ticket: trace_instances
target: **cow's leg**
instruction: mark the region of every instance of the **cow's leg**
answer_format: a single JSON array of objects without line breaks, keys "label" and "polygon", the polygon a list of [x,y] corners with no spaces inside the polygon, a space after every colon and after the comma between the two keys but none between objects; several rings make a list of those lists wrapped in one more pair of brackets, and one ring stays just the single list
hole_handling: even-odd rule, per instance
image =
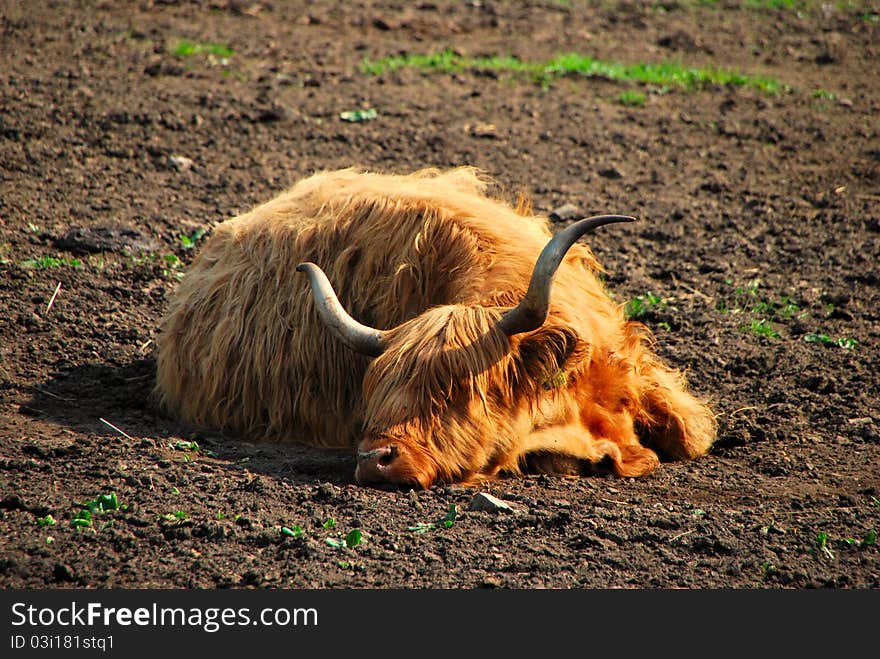
[{"label": "cow's leg", "polygon": [[686,391],[686,381],[680,373],[655,362],[642,371],[642,402],[635,422],[644,429],[645,441],[673,459],[691,459],[707,453],[717,433],[715,418],[708,406]]},{"label": "cow's leg", "polygon": [[634,434],[619,441],[595,437],[580,424],[561,427],[558,426],[534,431],[528,435],[524,443],[522,455],[534,452],[550,452],[596,463],[607,457],[611,460],[615,473],[621,476],[629,477],[642,476],[651,473],[659,464],[657,453],[640,445]]}]

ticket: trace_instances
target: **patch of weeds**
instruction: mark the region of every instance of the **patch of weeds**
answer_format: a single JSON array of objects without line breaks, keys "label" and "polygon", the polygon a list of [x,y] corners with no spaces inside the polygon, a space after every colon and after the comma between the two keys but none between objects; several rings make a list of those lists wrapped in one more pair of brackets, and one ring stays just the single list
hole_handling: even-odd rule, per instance
[{"label": "patch of weeds", "polygon": [[769,338],[782,338],[773,322],[781,322],[793,318],[804,318],[807,314],[798,303],[788,296],[783,296],[777,299],[771,299],[761,293],[761,280],[755,279],[745,285],[736,287],[732,303],[728,305],[723,302],[717,307],[721,313],[740,314],[751,314],[756,317],[741,329],[745,331]]},{"label": "patch of weeds", "polygon": [[763,337],[775,339],[776,338],[781,338],[781,335],[765,317],[761,319],[753,320],[747,327],[748,331]]},{"label": "patch of weeds", "polygon": [[746,8],[756,10],[783,9],[791,9],[795,8],[796,4],[800,5],[804,3],[800,2],[795,3],[795,0],[745,0],[744,5]]},{"label": "patch of weeds", "polygon": [[194,249],[198,241],[206,234],[206,230],[201,228],[189,236],[182,234],[179,237],[180,242],[183,249],[188,250]]},{"label": "patch of weeds", "polygon": [[145,266],[149,268],[161,267],[161,276],[168,278],[173,278],[179,281],[183,278],[184,274],[183,270],[184,266],[183,262],[174,254],[169,254],[161,256],[154,253],[148,253],[140,252],[138,255],[127,253],[131,263],[135,266]]},{"label": "patch of weeds", "polygon": [[416,534],[421,534],[431,530],[442,528],[450,528],[454,525],[457,515],[457,508],[454,504],[450,504],[447,512],[444,517],[434,522],[425,523],[420,522],[413,526],[408,527],[408,529]]},{"label": "patch of weeds", "polygon": [[60,258],[47,255],[23,261],[19,264],[23,267],[28,268],[33,268],[39,270],[62,267],[82,268],[83,266],[81,259],[71,258]]},{"label": "patch of weeds", "polygon": [[616,100],[619,104],[630,107],[643,107],[647,101],[647,95],[641,92],[634,90],[629,90],[621,92],[617,95]]},{"label": "patch of weeds", "polygon": [[352,548],[358,545],[362,542],[362,532],[358,529],[353,529],[343,538],[326,538],[326,543],[332,547],[337,548]]},{"label": "patch of weeds", "polygon": [[224,59],[228,59],[234,55],[235,51],[230,47],[222,44],[206,42],[194,42],[187,40],[180,40],[171,48],[171,53],[178,57],[188,57],[205,54]]},{"label": "patch of weeds", "polygon": [[369,121],[375,119],[378,115],[377,111],[374,108],[370,108],[365,110],[361,110],[345,111],[341,112],[339,116],[341,120],[352,123],[357,123]]},{"label": "patch of weeds", "polygon": [[606,78],[615,81],[632,82],[694,90],[713,85],[750,87],[767,94],[778,94],[785,87],[774,79],[737,73],[718,68],[689,68],[672,62],[623,64],[615,62],[598,60],[576,53],[561,54],[550,60],[541,62],[528,62],[513,56],[499,55],[483,57],[471,57],[458,54],[450,49],[434,54],[413,54],[387,57],[377,60],[363,59],[360,70],[367,74],[378,75],[404,68],[414,68],[425,72],[450,73],[465,71],[487,71],[511,73],[529,76],[535,81],[545,84],[554,79],[572,75]]},{"label": "patch of weeds", "polygon": [[835,339],[826,334],[808,333],[803,338],[806,343],[818,343],[830,346],[835,346],[847,350],[853,350],[858,344],[858,340],[848,337],[842,337]]},{"label": "patch of weeds", "polygon": [[667,302],[660,296],[649,292],[644,295],[637,296],[630,300],[626,305],[624,311],[626,318],[632,320],[645,316],[651,309],[667,307]]}]

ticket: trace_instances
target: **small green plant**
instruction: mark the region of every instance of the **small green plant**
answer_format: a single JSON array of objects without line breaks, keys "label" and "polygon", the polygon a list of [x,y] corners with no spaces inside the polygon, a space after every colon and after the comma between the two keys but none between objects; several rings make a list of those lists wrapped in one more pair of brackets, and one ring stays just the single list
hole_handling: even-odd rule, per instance
[{"label": "small green plant", "polygon": [[336,527],[336,522],[335,518],[331,517],[324,521],[322,525],[324,529],[332,529]]},{"label": "small green plant", "polygon": [[33,268],[39,270],[61,267],[68,267],[79,268],[83,267],[82,260],[74,258],[60,258],[46,255],[20,262],[20,266],[28,268]]},{"label": "small green plant", "polygon": [[616,98],[617,102],[622,105],[632,107],[643,107],[647,101],[647,95],[641,92],[634,90],[627,90],[618,94]]},{"label": "small green plant", "polygon": [[200,228],[190,235],[189,236],[182,234],[179,237],[183,249],[190,250],[195,248],[196,244],[205,234],[206,230]]},{"label": "small green plant", "polygon": [[293,525],[292,527],[282,526],[281,529],[281,533],[286,536],[294,538],[301,536],[303,533],[303,529],[298,525]]},{"label": "small green plant", "polygon": [[409,530],[417,534],[421,534],[430,530],[434,530],[440,528],[450,528],[454,525],[457,515],[457,508],[454,504],[450,504],[445,516],[435,522],[424,523],[420,522],[413,526],[407,528]]},{"label": "small green plant", "polygon": [[353,529],[343,538],[326,538],[326,543],[335,548],[352,548],[358,545],[362,542],[362,532],[358,529]]},{"label": "small green plant", "polygon": [[123,509],[126,507],[120,504],[115,491],[108,494],[103,494],[90,501],[83,504],[83,507],[93,512],[97,512],[102,513],[111,510]]},{"label": "small green plant", "polygon": [[205,54],[225,59],[231,58],[234,54],[234,50],[228,46],[216,43],[207,43],[194,42],[187,40],[179,40],[171,49],[172,54],[178,57],[187,57]]},{"label": "small green plant", "polygon": [[196,441],[177,440],[177,441],[168,444],[169,448],[186,451],[199,451],[200,447]]},{"label": "small green plant", "polygon": [[77,528],[92,527],[92,522],[90,510],[84,509],[78,512],[74,517],[72,521],[73,526]]},{"label": "small green plant", "polygon": [[625,316],[629,319],[633,320],[644,316],[651,308],[661,308],[667,306],[666,301],[661,297],[649,292],[642,296],[636,296],[627,303],[624,310]]},{"label": "small green plant", "polygon": [[190,441],[184,440],[176,440],[176,441],[168,443],[168,448],[188,452],[201,453],[199,454],[214,458],[219,457],[216,452],[203,448],[194,440]]},{"label": "small green plant", "polygon": [[858,340],[848,337],[842,337],[835,339],[826,334],[808,333],[803,338],[806,343],[820,343],[826,345],[839,347],[846,350],[853,350],[858,344]]},{"label": "small green plant", "polygon": [[376,118],[378,115],[377,111],[373,108],[368,108],[370,109],[362,110],[344,111],[340,113],[340,119],[347,122],[356,123],[369,121]]},{"label": "small green plant", "polygon": [[51,526],[57,523],[53,516],[51,514],[47,514],[46,516],[38,518],[37,521],[40,526]]},{"label": "small green plant", "polygon": [[162,257],[166,266],[162,271],[163,276],[168,277],[170,276],[175,278],[179,281],[183,278],[184,274],[182,270],[183,264],[181,260],[174,254],[167,254]]},{"label": "small green plant", "polygon": [[835,93],[822,89],[816,89],[813,93],[813,98],[818,99],[831,100],[835,100],[837,97]]},{"label": "small green plant", "polygon": [[162,519],[165,519],[167,521],[183,521],[189,518],[188,514],[182,510],[178,510],[171,513],[168,513],[162,516]]},{"label": "small green plant", "polygon": [[828,535],[822,531],[817,534],[817,547],[820,552],[825,556],[830,559],[834,559],[835,555],[832,549],[828,545]]}]

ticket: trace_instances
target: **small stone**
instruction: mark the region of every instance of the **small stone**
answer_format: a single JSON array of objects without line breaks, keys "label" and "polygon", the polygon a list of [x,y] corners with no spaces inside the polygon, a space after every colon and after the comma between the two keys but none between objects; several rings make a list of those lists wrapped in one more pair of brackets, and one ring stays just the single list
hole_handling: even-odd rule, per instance
[{"label": "small stone", "polygon": [[486,511],[493,512],[504,511],[513,512],[514,510],[509,504],[487,493],[481,493],[474,496],[468,505],[468,510],[475,511]]},{"label": "small stone", "polygon": [[498,129],[494,124],[486,122],[478,122],[478,123],[466,126],[467,131],[474,137],[488,139],[494,139],[498,138]]},{"label": "small stone", "polygon": [[65,233],[54,241],[56,247],[79,254],[88,253],[98,253],[106,251],[120,252],[125,250],[150,252],[155,251],[159,248],[159,243],[133,228],[122,226],[96,226],[84,227],[72,227]]},{"label": "small stone", "polygon": [[174,169],[178,171],[188,171],[192,169],[195,164],[193,160],[184,156],[175,155],[169,157],[169,165]]},{"label": "small stone", "polygon": [[554,222],[563,222],[571,220],[579,219],[583,216],[578,207],[573,204],[567,203],[552,210],[549,215],[549,219]]}]

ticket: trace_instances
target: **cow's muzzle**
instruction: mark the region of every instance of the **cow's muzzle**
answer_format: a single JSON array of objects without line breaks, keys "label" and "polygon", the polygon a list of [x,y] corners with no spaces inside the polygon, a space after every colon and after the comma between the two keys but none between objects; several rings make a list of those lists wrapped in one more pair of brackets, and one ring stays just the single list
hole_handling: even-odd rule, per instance
[{"label": "cow's muzzle", "polygon": [[375,442],[362,442],[357,455],[357,467],[355,473],[355,480],[358,484],[375,486],[390,485],[400,488],[413,488],[420,489],[430,487],[435,480],[436,470],[424,452],[404,440],[392,440],[376,447]]},{"label": "cow's muzzle", "polygon": [[386,445],[364,452],[357,452],[357,467],[355,473],[355,481],[360,484],[372,484],[392,481],[393,473],[391,466],[401,453],[396,445]]}]

